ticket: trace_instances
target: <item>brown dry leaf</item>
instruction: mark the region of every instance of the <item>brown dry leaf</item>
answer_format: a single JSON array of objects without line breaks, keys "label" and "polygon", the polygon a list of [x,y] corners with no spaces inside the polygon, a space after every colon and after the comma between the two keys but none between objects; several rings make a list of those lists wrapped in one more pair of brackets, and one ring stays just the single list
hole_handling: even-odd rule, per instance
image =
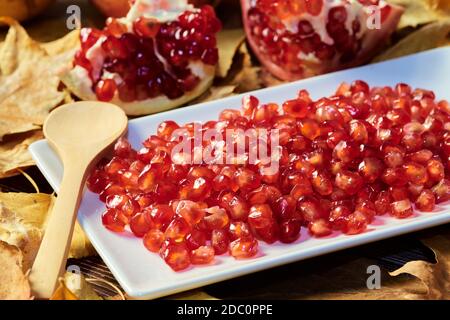
[{"label": "brown dry leaf", "polygon": [[217,44],[219,52],[219,62],[217,68],[216,75],[219,77],[226,77],[232,65],[234,56],[242,43],[245,39],[245,34],[243,29],[231,29],[229,30],[224,30],[218,33],[217,38]]},{"label": "brown dry leaf", "polygon": [[437,263],[434,264],[423,261],[413,261],[406,264],[401,268],[391,273],[392,276],[396,276],[400,274],[410,274],[420,279],[427,289],[427,292],[423,295],[418,296],[418,298],[429,299],[435,299],[446,300],[450,299],[450,233],[442,234],[424,239],[421,241],[435,252]]},{"label": "brown dry leaf", "polygon": [[0,240],[0,300],[30,300],[30,286],[27,278],[22,269],[22,263],[23,257],[21,251],[14,246],[12,246]]},{"label": "brown dry leaf", "polygon": [[29,145],[34,142],[43,138],[43,135],[41,131],[36,130],[29,132],[5,136],[0,146],[0,179],[12,176],[18,173],[17,169],[22,169],[31,166],[35,164],[28,150]]},{"label": "brown dry leaf", "polygon": [[406,9],[399,22],[398,29],[401,29],[407,27],[416,27],[420,25],[444,19],[450,14],[450,5],[448,0],[388,0],[388,2],[402,6]]},{"label": "brown dry leaf", "polygon": [[228,77],[224,81],[223,85],[236,85],[236,92],[240,93],[255,90],[262,88],[262,84],[261,80],[260,75],[261,68],[253,65],[251,57],[245,42],[240,47],[238,53],[238,60],[235,67],[230,70]]},{"label": "brown dry leaf", "polygon": [[57,72],[61,66],[36,42],[32,40],[18,22],[4,16],[0,21],[11,26],[0,51],[0,140],[7,134],[24,132],[39,129],[50,110],[57,106],[64,100],[66,93],[57,90],[60,82]]},{"label": "brown dry leaf", "polygon": [[435,22],[427,25],[405,37],[395,45],[387,50],[383,53],[375,58],[372,62],[378,62],[395,58],[410,54],[443,46],[450,45],[450,19]]},{"label": "brown dry leaf", "polygon": [[[0,193],[0,239],[16,246],[23,251],[24,257],[24,271],[28,270],[31,266],[37,253],[42,237],[44,233],[47,220],[55,198],[53,195],[43,194],[9,193]],[[78,223],[75,226],[71,247],[69,254],[69,258],[79,258],[89,256],[95,254],[95,251],[84,233]]]}]

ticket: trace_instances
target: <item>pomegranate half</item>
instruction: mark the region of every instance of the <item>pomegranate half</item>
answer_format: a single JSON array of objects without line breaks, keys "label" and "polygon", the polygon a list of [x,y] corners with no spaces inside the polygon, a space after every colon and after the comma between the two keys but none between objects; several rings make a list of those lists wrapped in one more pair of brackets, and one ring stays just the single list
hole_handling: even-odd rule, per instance
[{"label": "pomegranate half", "polygon": [[358,65],[366,62],[377,53],[377,49],[387,40],[395,29],[404,10],[399,6],[388,4],[383,0],[241,0],[243,15],[243,19],[249,43],[261,63],[275,76],[283,80],[294,80],[313,76]]},{"label": "pomegranate half", "polygon": [[62,76],[62,81],[75,95],[84,100],[97,100],[115,103],[123,108],[128,115],[139,115],[155,113],[179,106],[197,97],[207,90],[212,83],[218,58],[218,50],[216,46],[216,34],[221,28],[221,23],[216,16],[213,7],[206,5],[197,9],[184,0],[169,1],[165,0],[136,0],[125,18],[109,18],[103,30],[84,28],[80,32],[81,46],[74,59],[73,67]]}]

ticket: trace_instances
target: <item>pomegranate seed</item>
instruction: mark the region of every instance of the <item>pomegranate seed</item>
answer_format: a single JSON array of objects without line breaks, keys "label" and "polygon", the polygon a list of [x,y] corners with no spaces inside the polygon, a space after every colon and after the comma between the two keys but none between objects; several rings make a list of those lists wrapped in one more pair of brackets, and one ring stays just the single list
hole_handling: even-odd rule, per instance
[{"label": "pomegranate seed", "polygon": [[415,204],[418,210],[428,212],[434,211],[433,210],[435,206],[435,197],[432,191],[427,189],[421,192],[416,201]]},{"label": "pomegranate seed", "polygon": [[234,258],[239,259],[243,259],[250,258],[256,255],[258,251],[258,244],[257,240],[253,239],[237,239],[230,243],[230,253]]},{"label": "pomegranate seed", "polygon": [[331,227],[328,222],[324,219],[320,219],[310,222],[310,223],[308,227],[309,231],[313,236],[318,237],[324,237],[330,235],[332,232]]},{"label": "pomegranate seed", "polygon": [[270,206],[264,204],[262,205],[255,205],[250,208],[250,212],[248,218],[248,222],[250,226],[256,229],[259,229],[267,227],[271,225],[273,221],[273,214],[271,209]]},{"label": "pomegranate seed", "polygon": [[230,243],[229,238],[226,231],[224,230],[213,230],[212,233],[211,240],[211,244],[214,249],[216,255],[221,255],[227,252],[228,251],[229,243]]},{"label": "pomegranate seed", "polygon": [[150,215],[154,223],[156,228],[160,230],[165,230],[168,225],[171,221],[173,216],[174,216],[174,213],[172,209],[169,205],[164,205],[160,204],[162,205],[154,205],[151,209]]},{"label": "pomegranate seed", "polygon": [[98,100],[101,101],[108,102],[112,100],[116,92],[117,88],[115,81],[111,79],[106,79],[104,80],[100,80],[97,84],[95,90],[96,95]]},{"label": "pomegranate seed", "polygon": [[364,183],[363,179],[359,176],[359,174],[348,171],[344,170],[346,171],[339,172],[336,176],[335,182],[336,186],[343,190],[348,194],[351,195],[356,194],[363,185]]},{"label": "pomegranate seed", "polygon": [[366,216],[362,213],[358,211],[353,212],[355,213],[350,214],[347,218],[348,219],[347,224],[343,230],[343,232],[349,235],[359,234],[364,232],[366,230],[368,222]]},{"label": "pomegranate seed", "polygon": [[144,246],[150,251],[155,252],[159,252],[160,249],[162,245],[165,240],[165,237],[163,232],[157,229],[152,229],[145,235],[143,240],[144,242]]},{"label": "pomegranate seed", "polygon": [[397,201],[391,203],[391,207],[390,214],[395,217],[400,219],[410,217],[413,213],[411,203],[409,199],[405,199],[403,200]]},{"label": "pomegranate seed", "polygon": [[293,219],[283,221],[280,226],[279,237],[280,241],[284,243],[290,243],[294,242],[300,237],[301,223],[299,220]]},{"label": "pomegranate seed", "polygon": [[350,209],[343,205],[337,205],[331,210],[329,220],[334,230],[343,230],[347,227],[348,219],[352,212],[351,213]]},{"label": "pomegranate seed", "polygon": [[103,213],[102,218],[102,222],[105,227],[114,232],[123,232],[124,230],[125,224],[118,216],[118,212],[114,209],[108,209]]},{"label": "pomegranate seed", "polygon": [[419,164],[415,163],[408,163],[404,165],[404,172],[406,176],[406,177],[411,183],[415,184],[422,185],[426,183],[428,179],[427,169],[423,166]]},{"label": "pomegranate seed", "polygon": [[191,263],[189,251],[184,243],[173,243],[166,240],[161,249],[160,254],[167,264],[175,271],[180,271],[185,269],[189,267]]},{"label": "pomegranate seed", "polygon": [[432,159],[427,162],[427,166],[426,167],[429,178],[433,180],[434,181],[441,181],[445,176],[445,170],[444,165],[440,161]]},{"label": "pomegranate seed", "polygon": [[149,212],[145,211],[144,211],[137,214],[131,219],[130,224],[130,228],[134,235],[138,237],[142,237],[153,227],[153,223],[149,214]]},{"label": "pomegranate seed", "polygon": [[197,249],[193,250],[191,253],[190,259],[192,264],[207,264],[211,263],[214,259],[215,251],[212,247],[208,246],[202,246]]}]

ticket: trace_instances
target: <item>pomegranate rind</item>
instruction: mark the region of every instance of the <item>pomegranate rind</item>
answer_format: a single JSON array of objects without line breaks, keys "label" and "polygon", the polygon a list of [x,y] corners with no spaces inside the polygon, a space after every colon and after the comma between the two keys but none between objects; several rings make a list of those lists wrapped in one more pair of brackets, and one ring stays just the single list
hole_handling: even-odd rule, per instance
[{"label": "pomegranate rind", "polygon": [[[204,75],[199,84],[191,91],[187,92],[181,97],[177,99],[169,99],[167,96],[161,95],[154,98],[138,101],[130,102],[124,102],[120,100],[116,94],[110,102],[122,108],[128,116],[134,116],[147,115],[169,110],[180,106],[189,102],[203,94],[212,84],[215,74],[215,66],[202,65],[203,69]],[[95,93],[92,89],[92,84],[86,72],[86,77],[81,77],[75,68],[66,71],[61,77],[61,80],[72,93],[80,99],[87,101],[94,101],[98,100]]]}]

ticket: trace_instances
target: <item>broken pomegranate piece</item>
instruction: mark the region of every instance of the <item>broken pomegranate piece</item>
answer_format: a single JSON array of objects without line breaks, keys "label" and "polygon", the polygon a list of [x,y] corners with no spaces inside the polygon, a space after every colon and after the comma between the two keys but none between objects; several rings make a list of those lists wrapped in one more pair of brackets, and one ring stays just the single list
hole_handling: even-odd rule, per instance
[{"label": "broken pomegranate piece", "polygon": [[[241,0],[244,24],[248,40],[259,61],[275,76],[283,80],[294,80],[313,76],[361,64],[371,59],[389,38],[396,28],[404,9],[385,0],[368,1],[362,0]],[[302,107],[289,103],[286,110],[297,110],[301,113]],[[366,139],[367,137],[358,133],[358,139]],[[360,87],[368,92],[368,86]]]},{"label": "broken pomegranate piece", "polygon": [[103,30],[85,28],[80,31],[81,48],[74,59],[73,68],[65,73],[62,78],[67,87],[82,100],[96,100],[115,103],[120,106],[130,115],[150,114],[179,106],[199,96],[211,85],[218,60],[218,51],[216,43],[216,34],[221,28],[221,23],[216,16],[212,6],[207,5],[197,8],[185,1],[156,1],[140,0],[134,2],[127,16],[122,18],[109,18]]},{"label": "broken pomegranate piece", "polygon": [[[336,234],[357,235],[370,230],[370,226],[378,216],[384,215],[400,219],[412,218],[415,209],[422,212],[431,212],[442,203],[450,200],[448,129],[444,124],[450,123],[450,114],[444,109],[439,109],[431,91],[410,88],[406,83],[391,87],[371,88],[365,82],[358,80],[351,84],[341,84],[335,95],[313,101],[304,89],[281,107],[275,104],[262,104],[254,97],[244,98],[242,111],[227,109],[220,113],[218,121],[210,121],[202,127],[203,132],[211,128],[225,137],[231,129],[254,128],[281,131],[277,153],[270,156],[278,160],[278,170],[267,172],[267,164],[249,162],[254,146],[249,139],[241,139],[243,163],[235,163],[236,157],[229,163],[208,162],[205,158],[195,163],[175,163],[170,156],[175,145],[172,135],[175,129],[184,129],[191,139],[194,135],[194,124],[179,125],[173,121],[165,121],[158,126],[156,134],[144,141],[142,149],[137,153],[126,139],[120,139],[115,146],[111,159],[103,159],[92,172],[87,181],[88,188],[99,195],[107,208],[101,219],[106,229],[119,233],[131,231],[136,237],[142,237],[143,244],[150,252],[159,252],[164,261],[175,271],[181,271],[192,265],[205,265],[213,262],[215,256],[228,254],[237,259],[251,258],[259,253],[261,240],[269,245],[273,243],[298,243],[301,235],[308,234],[318,239]],[[232,141],[223,141],[239,148],[239,136],[233,130]],[[205,140],[201,144],[205,149],[218,142]],[[390,113],[400,107],[404,109],[406,116]],[[415,143],[417,136],[424,143]],[[224,147],[224,157],[230,151]],[[306,33],[308,25],[302,25]],[[405,136],[415,134],[414,139]]]}]

